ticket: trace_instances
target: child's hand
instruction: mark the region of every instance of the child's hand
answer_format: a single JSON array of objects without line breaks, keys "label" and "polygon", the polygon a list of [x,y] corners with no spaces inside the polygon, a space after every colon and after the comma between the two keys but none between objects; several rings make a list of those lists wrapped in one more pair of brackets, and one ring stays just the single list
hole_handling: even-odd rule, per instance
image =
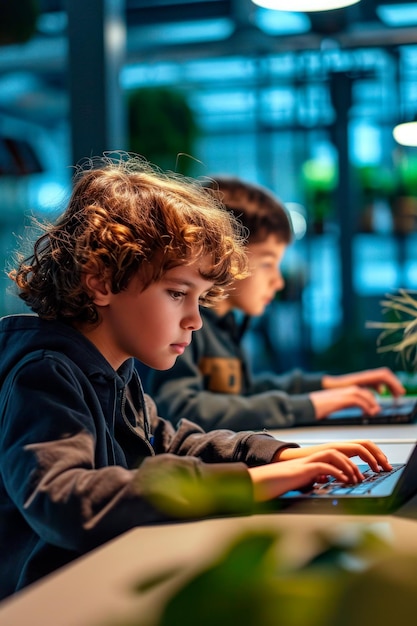
[{"label": "child's hand", "polygon": [[342,387],[346,387],[354,385],[371,388],[381,394],[386,388],[390,393],[396,397],[404,394],[406,390],[398,378],[389,368],[381,367],[382,368],[371,369],[337,376],[323,375],[322,382],[323,389],[333,389]]},{"label": "child's hand", "polygon": [[304,458],[316,454],[317,452],[330,451],[336,451],[343,454],[348,457],[359,456],[364,462],[368,464],[373,471],[378,472],[380,468],[385,471],[389,471],[393,468],[389,463],[386,456],[376,444],[368,440],[353,440],[347,441],[333,442],[298,448],[287,448],[279,452],[276,460],[281,461]]},{"label": "child's hand", "polygon": [[303,457],[279,463],[273,463],[249,469],[253,485],[255,501],[260,502],[272,499],[290,490],[302,489],[308,485],[321,480],[323,476],[331,475],[340,481],[351,483],[357,483],[364,479],[358,468],[346,455],[333,449],[324,449]]},{"label": "child's hand", "polygon": [[314,407],[316,419],[321,419],[327,416],[329,413],[350,407],[359,407],[367,414],[371,416],[378,413],[381,408],[373,392],[368,389],[355,385],[350,386],[317,391],[309,393],[309,397]]}]

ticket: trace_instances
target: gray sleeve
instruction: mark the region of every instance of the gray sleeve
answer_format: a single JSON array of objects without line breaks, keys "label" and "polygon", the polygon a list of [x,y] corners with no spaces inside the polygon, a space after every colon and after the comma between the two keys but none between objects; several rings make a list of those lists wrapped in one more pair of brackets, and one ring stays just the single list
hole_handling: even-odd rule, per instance
[{"label": "gray sleeve", "polygon": [[313,424],[315,419],[314,408],[307,394],[290,395],[282,391],[274,390],[265,391],[249,395],[238,395],[205,391],[203,376],[194,362],[191,350],[185,352],[172,369],[166,372],[152,372],[149,380],[148,390],[157,403],[159,415],[175,424],[181,419],[185,418],[197,423],[206,431],[218,428],[225,428],[237,431],[242,430],[273,429],[301,424]]},{"label": "gray sleeve", "polygon": [[285,374],[263,373],[253,377],[251,390],[252,393],[259,393],[273,389],[282,391],[286,393],[294,395],[304,394],[322,389],[322,383],[323,373],[306,373],[299,369],[295,369]]}]

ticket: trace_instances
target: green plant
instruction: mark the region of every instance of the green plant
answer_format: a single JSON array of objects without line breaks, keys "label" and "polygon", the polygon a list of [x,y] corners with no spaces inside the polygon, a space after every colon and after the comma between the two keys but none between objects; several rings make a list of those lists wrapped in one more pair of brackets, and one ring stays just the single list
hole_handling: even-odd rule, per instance
[{"label": "green plant", "polygon": [[382,330],[377,341],[377,348],[380,353],[393,352],[397,354],[402,358],[404,368],[411,367],[415,370],[417,365],[417,299],[412,295],[417,293],[417,292],[401,289],[396,293],[387,295],[385,300],[381,301],[382,308],[382,312],[387,318],[383,321],[378,322],[372,321],[367,323],[368,328],[377,328]]},{"label": "green plant", "polygon": [[[285,557],[283,547],[288,540],[284,533],[272,530],[259,529],[236,534],[222,554],[203,567],[168,598],[157,621],[152,622],[152,626],[235,626],[369,626],[369,624],[407,626],[414,610],[417,587],[417,554],[399,554],[372,526],[344,524],[337,531],[333,525],[328,531],[312,531],[312,543],[318,547],[315,553],[297,564]],[[148,580],[136,587],[135,592],[139,594],[150,592],[179,572],[171,570],[157,579]],[[142,626],[145,622],[142,616],[123,623],[123,626]]]},{"label": "green plant", "polygon": [[334,214],[334,194],[338,181],[337,169],[333,163],[313,159],[305,162],[302,167],[302,179],[309,220],[309,222],[315,230],[321,230],[323,223]]},{"label": "green plant", "polygon": [[417,196],[417,158],[409,154],[403,157],[398,161],[397,168],[397,176],[398,184],[397,193],[398,195]]},{"label": "green plant", "polygon": [[379,165],[374,165],[368,164],[356,168],[356,175],[363,202],[371,202],[378,198],[391,198],[395,193],[397,186],[397,175],[392,169]]},{"label": "green plant", "polygon": [[127,96],[128,110],[128,126],[129,150],[145,157],[151,162],[163,169],[176,171],[185,174],[190,174],[194,165],[193,156],[195,141],[198,135],[198,129],[194,114],[185,96],[180,90],[169,87],[147,87],[130,91]]}]

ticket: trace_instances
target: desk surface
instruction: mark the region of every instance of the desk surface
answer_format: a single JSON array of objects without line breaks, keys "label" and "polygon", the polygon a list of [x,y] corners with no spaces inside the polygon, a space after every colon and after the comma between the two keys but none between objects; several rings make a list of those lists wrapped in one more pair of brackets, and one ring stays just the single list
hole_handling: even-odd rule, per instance
[{"label": "desk surface", "polygon": [[[30,622],[31,626],[109,626],[134,616],[148,616],[150,626],[154,624],[165,601],[182,583],[203,565],[212,561],[238,532],[252,529],[271,528],[283,531],[287,539],[285,543],[290,559],[304,558],[315,551],[313,531],[332,528],[336,532],[344,533],[359,530],[365,526],[378,532],[399,550],[404,552],[417,551],[416,521],[399,517],[367,516],[345,516],[293,515],[281,514],[209,520],[176,525],[136,528],[17,594],[0,605],[0,623],[4,626],[19,626]],[[160,584],[157,588],[140,594],[133,592],[133,585],[147,581],[150,577],[173,571],[178,572],[174,577]]]},{"label": "desk surface", "polygon": [[[239,530],[270,528],[282,530],[289,540],[284,543],[291,559],[303,558],[315,549],[313,534],[315,530],[332,528],[336,532],[351,532],[364,526],[371,527],[382,533],[400,551],[417,551],[417,496],[391,516],[293,515],[286,513],[209,520],[198,522],[136,528],[36,583],[0,604],[0,625],[15,626],[29,622],[33,626],[107,626],[117,619],[134,615],[149,618],[149,626],[154,624],[162,605],[178,586],[205,563],[211,561]],[[340,439],[367,438],[375,440],[393,462],[406,460],[417,436],[417,426],[400,426],[390,427],[362,427],[350,430],[345,427],[320,427],[274,431],[275,435],[281,439],[309,444]],[[178,573],[153,589],[139,594],[132,591],[133,585],[147,580],[152,576],[173,571]]]},{"label": "desk surface", "polygon": [[[390,444],[405,444],[411,446],[417,442],[417,423],[411,424],[363,426],[319,426],[287,428],[270,431],[275,437],[282,440],[295,442],[301,445],[314,445],[320,443],[342,440],[365,439],[369,439],[380,445],[381,448]],[[398,459],[393,459],[394,462]]]}]

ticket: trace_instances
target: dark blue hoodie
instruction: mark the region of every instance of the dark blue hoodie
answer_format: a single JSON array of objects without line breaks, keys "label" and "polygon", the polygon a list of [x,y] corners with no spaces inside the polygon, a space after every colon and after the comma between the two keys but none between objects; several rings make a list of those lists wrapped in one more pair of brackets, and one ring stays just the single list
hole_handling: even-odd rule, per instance
[{"label": "dark blue hoodie", "polygon": [[[241,481],[251,502],[252,487],[247,467],[268,463],[279,449],[296,444],[284,444],[266,434],[238,433],[224,430],[207,433],[190,421],[182,420],[176,429],[168,422],[158,417],[153,400],[144,395],[131,358],[116,372],[92,343],[72,327],[60,322],[42,320],[32,314],[4,317],[0,322],[0,596],[5,597],[106,541],[135,526],[172,520],[179,516],[165,511],[181,511],[180,516],[195,516],[192,499],[185,493],[176,493],[167,477],[177,470],[189,478],[198,489],[210,489],[212,500],[210,514],[230,513],[230,499],[215,489],[227,479]],[[161,508],[160,501],[171,504]]]}]

